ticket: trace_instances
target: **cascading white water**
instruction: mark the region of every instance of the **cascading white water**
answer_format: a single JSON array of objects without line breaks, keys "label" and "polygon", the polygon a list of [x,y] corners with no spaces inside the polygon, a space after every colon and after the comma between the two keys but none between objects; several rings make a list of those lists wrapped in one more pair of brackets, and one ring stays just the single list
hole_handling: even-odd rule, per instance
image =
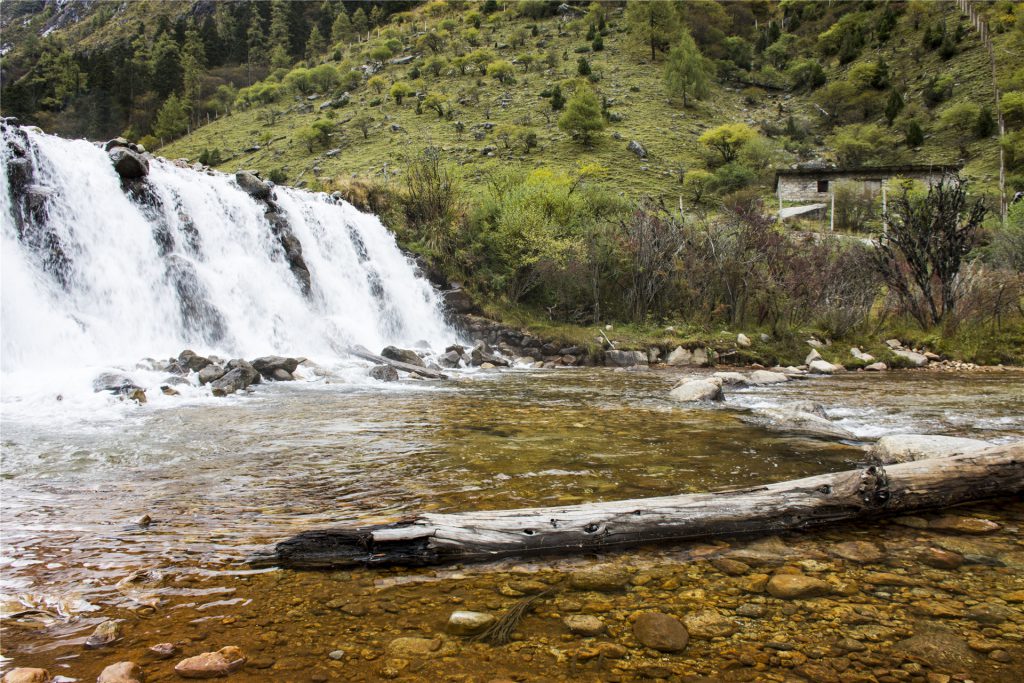
[{"label": "cascading white water", "polygon": [[[251,358],[270,354],[305,356],[323,363],[335,362],[355,343],[376,351],[388,344],[408,346],[424,341],[436,350],[458,336],[445,322],[439,298],[378,219],[325,195],[277,187],[275,202],[291,233],[299,240],[311,285],[307,296],[292,270],[279,237],[265,214],[268,207],[242,190],[232,176],[184,169],[160,158],[150,162],[146,197],[133,198],[125,192],[106,152],[90,142],[66,140],[26,129],[33,191],[46,208],[33,235],[19,234],[16,202],[12,195],[9,139],[2,144],[5,183],[0,194],[2,224],[2,365],[5,401],[29,385],[39,386],[40,376],[67,377],[100,367],[131,367],[143,357],[167,358],[186,348],[227,357]],[[8,125],[4,138],[22,134]],[[46,391],[74,390],[59,383]]]}]

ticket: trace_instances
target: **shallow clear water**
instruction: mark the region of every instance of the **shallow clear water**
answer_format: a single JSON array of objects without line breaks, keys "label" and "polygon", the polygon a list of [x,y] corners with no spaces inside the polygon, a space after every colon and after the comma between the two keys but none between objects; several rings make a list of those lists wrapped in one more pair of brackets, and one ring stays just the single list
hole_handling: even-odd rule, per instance
[{"label": "shallow clear water", "polygon": [[[726,488],[850,468],[863,459],[863,446],[885,432],[941,433],[1007,441],[1024,437],[1024,373],[1013,371],[969,374],[902,372],[874,375],[855,373],[729,393],[725,406],[684,407],[667,400],[668,390],[679,377],[675,371],[624,372],[577,370],[468,374],[447,383],[407,382],[390,385],[295,383],[263,385],[252,395],[216,400],[110,405],[100,420],[90,420],[54,401],[50,420],[3,416],[3,534],[2,583],[6,595],[33,593],[36,600],[74,597],[72,620],[53,623],[29,637],[19,630],[13,640],[22,652],[76,646],[97,621],[87,605],[98,607],[96,615],[139,606],[114,584],[132,570],[155,566],[172,575],[202,577],[203,591],[236,591],[247,581],[234,573],[248,552],[304,529],[340,522],[383,522],[426,510],[493,509],[616,499]],[[810,399],[821,403],[832,417],[865,441],[837,443],[771,433],[740,420],[748,408]],[[146,595],[171,602],[185,600],[193,589],[178,582],[152,588]],[[145,513],[154,521],[144,529],[134,523]],[[176,618],[161,607],[165,627]],[[5,645],[5,655],[18,661],[18,652]]]}]

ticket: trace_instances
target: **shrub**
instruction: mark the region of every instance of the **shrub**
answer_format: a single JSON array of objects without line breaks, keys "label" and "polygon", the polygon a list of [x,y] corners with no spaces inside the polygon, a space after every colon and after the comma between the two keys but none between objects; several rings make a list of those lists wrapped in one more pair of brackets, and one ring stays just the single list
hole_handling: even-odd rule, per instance
[{"label": "shrub", "polygon": [[927,81],[922,91],[922,98],[927,106],[933,107],[950,98],[953,92],[954,81],[951,75],[933,75]]},{"label": "shrub", "polygon": [[504,84],[515,83],[515,71],[513,65],[509,62],[505,60],[497,60],[488,64],[486,68],[486,74]]},{"label": "shrub", "polygon": [[395,100],[396,104],[401,105],[404,98],[415,94],[415,89],[410,84],[403,81],[398,81],[392,85],[389,92],[390,96]]},{"label": "shrub", "polygon": [[719,155],[723,165],[736,160],[742,147],[757,136],[757,132],[747,124],[741,123],[731,123],[722,125],[704,132],[698,139],[701,144]]},{"label": "shrub", "polygon": [[987,210],[980,200],[968,201],[965,182],[958,178],[946,178],[929,188],[925,197],[916,196],[906,188],[890,202],[886,219],[887,231],[877,237],[876,248],[872,253],[875,266],[891,290],[899,299],[907,311],[925,328],[939,324],[954,311],[963,294],[962,283],[958,277],[963,260],[975,245],[975,237]]},{"label": "shrub", "polygon": [[883,162],[891,156],[895,142],[887,130],[876,124],[853,124],[836,129],[835,133],[826,139],[827,145],[834,151],[837,161],[841,164],[847,166],[860,166],[868,163]]}]

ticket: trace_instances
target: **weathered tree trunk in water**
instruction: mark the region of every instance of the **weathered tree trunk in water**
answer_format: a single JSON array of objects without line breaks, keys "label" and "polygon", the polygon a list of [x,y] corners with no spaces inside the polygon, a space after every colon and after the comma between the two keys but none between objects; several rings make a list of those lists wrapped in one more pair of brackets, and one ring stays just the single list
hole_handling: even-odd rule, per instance
[{"label": "weathered tree trunk in water", "polygon": [[348,352],[357,357],[384,365],[389,365],[399,370],[411,373],[415,372],[423,376],[433,379],[448,379],[447,375],[437,371],[403,362],[390,359],[371,352],[361,346],[358,345],[349,349]]},{"label": "weathered tree trunk in water", "polygon": [[425,515],[388,525],[311,530],[277,544],[272,551],[249,559],[253,564],[303,568],[330,568],[360,566],[418,566],[547,553],[587,552],[653,542],[698,539],[739,534],[772,533],[848,520],[934,508],[1024,492],[1024,441],[956,456],[832,473],[739,490],[544,508]]}]

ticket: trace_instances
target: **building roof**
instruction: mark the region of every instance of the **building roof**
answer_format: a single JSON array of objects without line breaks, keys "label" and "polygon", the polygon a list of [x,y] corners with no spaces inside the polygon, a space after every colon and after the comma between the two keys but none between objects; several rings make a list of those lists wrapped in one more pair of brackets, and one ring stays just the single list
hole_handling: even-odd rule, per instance
[{"label": "building roof", "polygon": [[876,175],[884,178],[912,174],[955,173],[960,171],[962,165],[952,164],[905,164],[903,165],[866,166],[853,167],[823,166],[802,167],[776,170],[774,185],[778,189],[779,179],[784,177],[811,178],[818,178],[822,179],[840,176],[855,176]]}]

